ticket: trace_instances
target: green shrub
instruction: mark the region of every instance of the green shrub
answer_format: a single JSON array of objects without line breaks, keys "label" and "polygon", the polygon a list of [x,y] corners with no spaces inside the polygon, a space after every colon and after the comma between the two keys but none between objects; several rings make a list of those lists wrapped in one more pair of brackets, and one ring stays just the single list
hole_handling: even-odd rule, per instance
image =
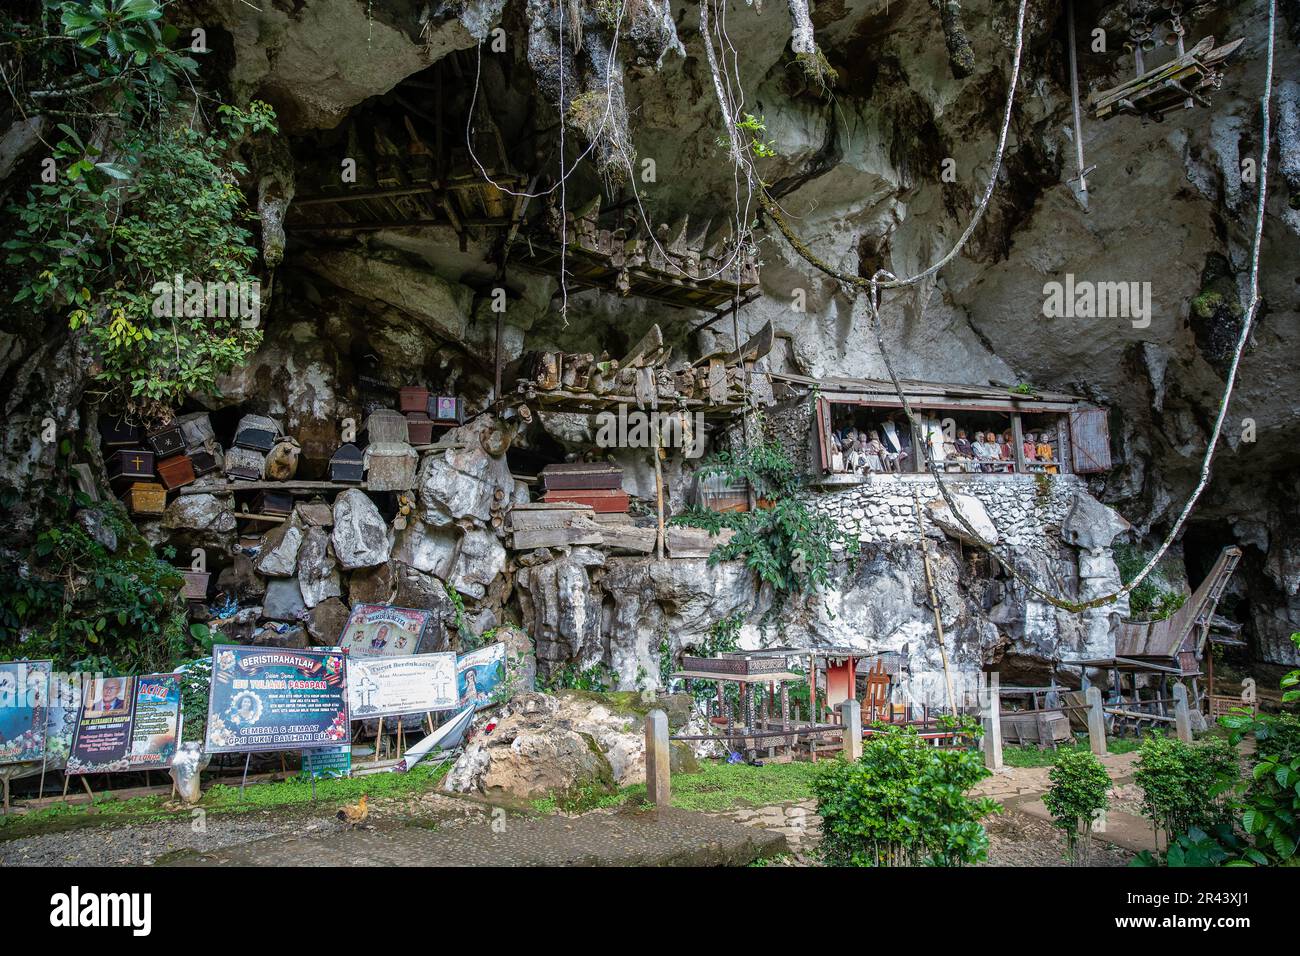
[{"label": "green shrub", "polygon": [[1093,821],[1109,807],[1110,778],[1100,760],[1090,751],[1078,749],[1061,749],[1048,776],[1052,785],[1044,797],[1044,802],[1055,823],[1065,833],[1068,859],[1074,863],[1086,865],[1089,859]]},{"label": "green shrub", "polygon": [[1216,738],[1192,746],[1172,737],[1153,733],[1142,743],[1134,781],[1143,789],[1143,815],[1172,843],[1177,836],[1196,829],[1206,833],[1213,832],[1218,825],[1231,821],[1230,801],[1223,799],[1240,777],[1235,752],[1227,740]]},{"label": "green shrub", "polygon": [[987,857],[988,838],[980,819],[999,810],[994,800],[967,797],[967,790],[988,774],[978,750],[929,747],[913,729],[883,726],[865,742],[861,760],[852,763],[836,760],[822,764],[812,781],[824,832],[820,852],[826,864],[841,866],[900,866],[919,865],[952,866],[980,862]]}]

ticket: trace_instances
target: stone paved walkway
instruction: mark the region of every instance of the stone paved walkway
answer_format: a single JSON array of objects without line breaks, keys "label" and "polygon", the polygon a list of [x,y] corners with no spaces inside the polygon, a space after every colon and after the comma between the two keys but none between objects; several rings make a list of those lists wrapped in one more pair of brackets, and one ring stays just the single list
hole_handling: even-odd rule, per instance
[{"label": "stone paved walkway", "polygon": [[169,860],[170,865],[225,866],[423,866],[709,866],[742,865],[787,851],[786,841],[780,833],[738,824],[717,816],[673,809],[668,811],[628,810],[530,818],[488,814],[476,823],[428,827],[395,825],[355,830],[336,829],[291,837],[263,840],[212,852],[185,854]]}]

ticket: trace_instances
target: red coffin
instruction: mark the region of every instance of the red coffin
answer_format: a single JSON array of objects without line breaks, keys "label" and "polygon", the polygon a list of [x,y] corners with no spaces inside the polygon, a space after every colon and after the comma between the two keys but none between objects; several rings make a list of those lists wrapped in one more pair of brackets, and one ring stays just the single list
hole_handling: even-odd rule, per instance
[{"label": "red coffin", "polygon": [[590,506],[598,513],[627,513],[630,496],[625,491],[606,490],[553,490],[544,493],[543,502],[570,502]]}]

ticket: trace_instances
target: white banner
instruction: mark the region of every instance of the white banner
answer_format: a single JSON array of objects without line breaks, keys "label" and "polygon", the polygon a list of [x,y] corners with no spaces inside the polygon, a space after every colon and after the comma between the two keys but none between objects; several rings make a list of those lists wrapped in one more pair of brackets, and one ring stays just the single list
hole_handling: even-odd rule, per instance
[{"label": "white banner", "polygon": [[349,658],[348,665],[349,710],[352,720],[456,709],[458,704],[456,654],[449,652],[385,658]]}]

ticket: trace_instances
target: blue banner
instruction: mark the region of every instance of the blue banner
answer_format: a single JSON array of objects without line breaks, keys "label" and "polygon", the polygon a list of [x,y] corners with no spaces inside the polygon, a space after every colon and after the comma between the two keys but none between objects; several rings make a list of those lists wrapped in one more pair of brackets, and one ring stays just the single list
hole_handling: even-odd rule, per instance
[{"label": "blue banner", "polygon": [[285,650],[247,646],[217,645],[213,650],[213,668],[205,748],[209,753],[301,750],[341,744],[350,741],[345,655],[337,651]]}]

